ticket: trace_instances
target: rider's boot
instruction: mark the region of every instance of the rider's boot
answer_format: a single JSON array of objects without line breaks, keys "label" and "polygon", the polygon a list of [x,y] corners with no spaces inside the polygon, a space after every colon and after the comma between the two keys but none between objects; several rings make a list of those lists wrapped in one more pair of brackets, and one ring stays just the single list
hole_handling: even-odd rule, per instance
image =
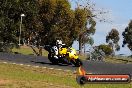
[{"label": "rider's boot", "polygon": [[54,58],[57,59],[58,59],[58,56],[55,55]]}]

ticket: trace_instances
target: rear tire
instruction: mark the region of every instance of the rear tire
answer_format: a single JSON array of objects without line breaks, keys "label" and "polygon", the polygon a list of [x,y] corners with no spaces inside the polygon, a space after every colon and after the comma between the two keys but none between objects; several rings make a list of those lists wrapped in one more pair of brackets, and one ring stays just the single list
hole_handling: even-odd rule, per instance
[{"label": "rear tire", "polygon": [[48,54],[48,58],[51,63],[54,64],[58,64],[58,60],[54,58],[51,54]]}]

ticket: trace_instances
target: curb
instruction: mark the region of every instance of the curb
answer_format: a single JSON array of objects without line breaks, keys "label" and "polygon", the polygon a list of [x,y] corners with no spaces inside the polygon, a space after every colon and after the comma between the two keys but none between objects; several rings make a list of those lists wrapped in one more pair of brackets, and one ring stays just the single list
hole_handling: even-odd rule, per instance
[{"label": "curb", "polygon": [[14,63],[10,62],[3,61],[5,62],[0,62],[0,63],[7,64],[17,65],[22,66],[32,67],[37,68],[41,68],[45,69],[54,70],[66,72],[73,72],[71,70],[67,70],[59,69],[55,68],[57,69],[48,67],[45,66],[43,67],[37,65],[35,66],[36,65],[23,64],[19,63],[21,64],[16,63],[12,62]]},{"label": "curb", "polygon": [[[77,71],[75,69],[74,71],[68,70],[59,69],[50,67],[45,67],[47,66],[42,67],[37,65],[35,66],[36,65],[23,64],[20,63],[20,64],[12,62],[8,62],[4,61],[5,62],[0,62],[0,63],[9,64],[17,65],[22,66],[32,67],[37,68],[41,68],[45,69],[54,70],[66,72],[68,72],[66,73],[70,72],[74,74],[77,74]],[[93,74],[91,73],[86,73],[89,74]]]}]

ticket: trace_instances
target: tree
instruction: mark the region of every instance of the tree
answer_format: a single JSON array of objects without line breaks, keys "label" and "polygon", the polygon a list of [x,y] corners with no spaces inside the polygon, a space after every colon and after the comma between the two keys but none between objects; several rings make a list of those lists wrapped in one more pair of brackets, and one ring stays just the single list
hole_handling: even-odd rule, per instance
[{"label": "tree", "polygon": [[[26,14],[26,18],[28,15],[32,15],[35,11],[36,13],[35,9],[36,9],[35,3],[36,5],[36,0],[2,0],[4,1],[0,1],[0,42],[3,42],[2,48],[4,44],[5,45],[9,45],[12,44],[16,46],[18,46],[18,37],[20,34],[19,35],[20,31],[19,33],[20,21],[20,16],[22,13]],[[22,36],[23,38],[24,28],[21,29],[23,29],[22,32]],[[22,25],[22,27],[25,27],[23,25]],[[10,46],[9,48],[11,48]]]},{"label": "tree", "polygon": [[96,25],[95,18],[96,20],[96,21],[103,22],[109,22],[110,20],[111,19],[107,20],[106,16],[102,16],[105,15],[109,12],[107,11],[105,11],[101,9],[100,10],[95,7],[95,3],[91,3],[91,0],[70,0],[76,3],[76,7],[79,8],[81,8],[87,11],[87,22],[86,23],[81,29],[82,32],[79,33],[79,39],[78,37],[79,47],[79,52],[81,55],[82,51],[82,47],[89,43],[88,41],[91,41],[89,40],[92,35],[94,35],[95,31],[96,31],[95,27]]},{"label": "tree", "polygon": [[109,45],[102,44],[98,46],[100,50],[101,49],[105,54],[106,55],[112,55],[113,50],[112,49]]},{"label": "tree", "polygon": [[[26,25],[26,29],[28,29],[28,31],[26,30],[27,35],[27,39],[31,40],[30,41],[30,44],[38,46],[42,46],[46,44],[52,44],[55,40],[59,38],[60,39],[69,46],[71,46],[74,40],[77,40],[79,37],[80,36],[85,33],[86,34],[91,31],[90,28],[94,27],[92,26],[86,30],[86,26],[89,22],[90,25],[93,21],[89,16],[90,13],[91,15],[90,11],[87,10],[83,8],[76,8],[75,11],[71,9],[70,3],[66,0],[39,0],[38,5],[38,11],[37,16],[35,16],[32,20],[32,22],[29,21],[27,25]],[[33,25],[32,28],[28,28],[31,26],[27,26],[30,25],[28,24]]]},{"label": "tree", "polygon": [[10,43],[14,43],[12,44],[17,45],[17,39],[15,33],[16,30],[15,29],[17,24],[13,18],[13,14],[12,11],[13,13],[12,7],[13,9],[12,5],[16,2],[13,1],[6,0],[0,1],[0,37],[1,47],[0,45],[1,51],[5,51],[9,52],[11,47],[10,48]]},{"label": "tree", "polygon": [[39,0],[38,3],[38,9],[37,16],[32,19],[34,21],[30,24],[35,26],[32,26],[34,27],[28,28],[28,25],[26,26],[28,30],[29,29],[31,30],[28,32],[28,36],[26,37],[30,40],[30,44],[33,45],[37,46],[39,49],[39,46],[42,46],[47,44],[51,44],[55,43],[55,40],[59,38],[59,39],[64,40],[62,41],[68,45],[71,45],[73,40],[72,36],[71,36],[72,34],[70,30],[71,28],[74,16],[74,14],[72,10],[70,10],[70,3],[69,5],[68,1],[64,0]]},{"label": "tree", "polygon": [[82,39],[82,43],[84,50],[84,55],[86,50],[85,44],[86,45],[87,44],[92,46],[94,43],[94,42],[93,38],[89,35],[88,34],[86,35],[84,34]]},{"label": "tree", "polygon": [[[81,23],[75,25],[79,25],[78,29],[79,33],[78,42],[79,40],[79,54],[83,53],[82,52],[82,46],[87,43],[88,43],[88,42],[92,33],[92,36],[95,32],[95,29],[96,23],[92,17],[93,16],[91,11],[88,9],[87,8],[79,9],[79,6],[75,11],[76,13],[75,18],[76,16],[76,20],[79,20],[77,21]],[[89,24],[90,27],[88,27]]]},{"label": "tree", "polygon": [[[22,30],[22,34],[21,37],[26,40],[28,44],[36,46],[41,49],[40,46],[42,46],[48,44],[52,44],[58,38],[62,40],[69,46],[71,46],[74,40],[80,39],[79,38],[79,36],[83,36],[84,32],[86,34],[92,30],[88,30],[94,26],[92,26],[89,28],[86,27],[87,24],[90,24],[95,21],[88,16],[92,14],[91,13],[88,9],[81,8],[77,8],[74,10],[71,9],[71,6],[68,0],[12,0],[14,1],[9,0],[5,0],[0,2],[1,6],[0,10],[1,12],[1,24],[0,22],[1,28],[1,35],[4,34],[1,38],[0,40],[5,42],[14,43],[18,44],[19,29],[20,21],[20,16],[23,12],[26,15],[23,20]],[[7,32],[4,31],[8,30],[7,31]]]},{"label": "tree", "polygon": [[122,45],[124,48],[124,45],[128,45],[127,46],[132,52],[132,20],[131,20],[128,25],[128,28],[127,26],[122,34],[123,36],[123,45]]},{"label": "tree", "polygon": [[[41,45],[49,44],[56,40],[58,38],[62,39],[67,45],[71,45],[74,39],[73,40],[74,34],[74,33],[72,34],[73,30],[72,32],[72,27],[74,16],[74,12],[69,8],[71,8],[69,2],[66,0],[41,0],[41,2],[39,4],[39,10],[38,15],[40,20],[42,24],[43,29],[41,30],[40,31],[39,36],[41,36]],[[47,36],[44,36],[45,35]]]},{"label": "tree", "polygon": [[118,51],[120,50],[120,47],[118,43],[120,38],[119,37],[119,33],[116,29],[112,29],[108,34],[106,37],[106,42],[109,43],[109,44],[111,47],[114,53],[115,50]]}]

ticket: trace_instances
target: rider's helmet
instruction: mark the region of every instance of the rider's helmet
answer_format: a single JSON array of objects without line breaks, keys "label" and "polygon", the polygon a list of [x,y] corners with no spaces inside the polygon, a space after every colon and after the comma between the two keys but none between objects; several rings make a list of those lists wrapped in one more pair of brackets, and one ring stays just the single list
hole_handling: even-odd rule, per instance
[{"label": "rider's helmet", "polygon": [[63,44],[61,40],[56,40],[56,44],[58,47],[59,48],[60,48],[66,44]]},{"label": "rider's helmet", "polygon": [[56,45],[59,49],[62,45],[62,41],[60,40],[56,40]]},{"label": "rider's helmet", "polygon": [[62,41],[60,40],[56,40],[56,45],[62,45]]}]

